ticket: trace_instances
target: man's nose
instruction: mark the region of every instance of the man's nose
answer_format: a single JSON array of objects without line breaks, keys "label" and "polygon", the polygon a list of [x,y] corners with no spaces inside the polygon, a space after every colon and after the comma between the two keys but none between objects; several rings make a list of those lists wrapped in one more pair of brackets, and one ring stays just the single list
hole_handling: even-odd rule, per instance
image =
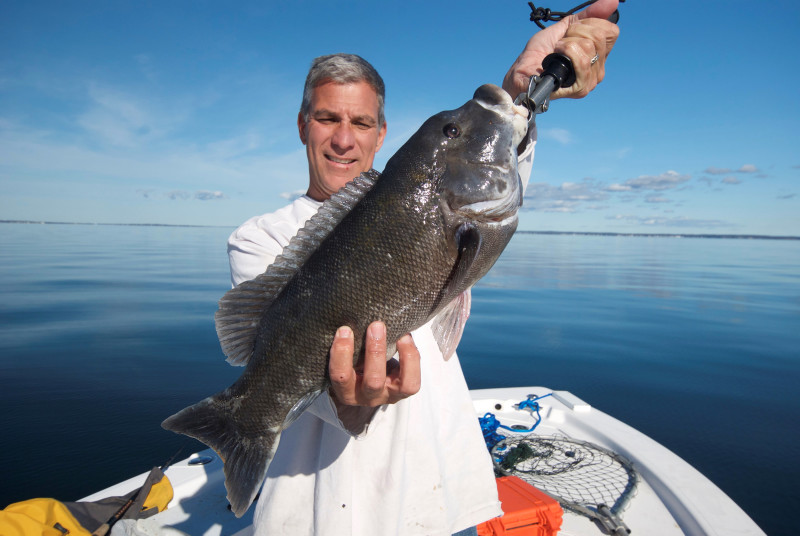
[{"label": "man's nose", "polygon": [[355,137],[352,126],[349,123],[342,121],[337,126],[334,132],[331,140],[333,147],[338,150],[345,151],[352,149],[355,144]]}]

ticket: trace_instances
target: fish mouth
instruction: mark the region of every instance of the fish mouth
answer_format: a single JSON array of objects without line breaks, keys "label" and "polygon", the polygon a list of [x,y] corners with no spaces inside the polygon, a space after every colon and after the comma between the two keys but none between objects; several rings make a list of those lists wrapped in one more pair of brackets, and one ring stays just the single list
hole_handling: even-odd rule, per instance
[{"label": "fish mouth", "polygon": [[503,225],[517,219],[518,204],[513,199],[505,198],[500,199],[481,201],[459,207],[456,211],[473,220],[493,224],[498,224]]},{"label": "fish mouth", "polygon": [[467,165],[470,166],[479,167],[496,171],[502,174],[502,175],[506,175],[512,172],[513,167],[508,164],[490,164],[483,162],[467,161]]},{"label": "fish mouth", "polygon": [[474,101],[484,108],[501,116],[510,117],[513,129],[513,146],[516,147],[522,140],[526,134],[528,129],[528,122],[529,110],[524,106],[515,104],[509,94],[501,88],[492,84],[487,84],[477,89],[474,96]]}]

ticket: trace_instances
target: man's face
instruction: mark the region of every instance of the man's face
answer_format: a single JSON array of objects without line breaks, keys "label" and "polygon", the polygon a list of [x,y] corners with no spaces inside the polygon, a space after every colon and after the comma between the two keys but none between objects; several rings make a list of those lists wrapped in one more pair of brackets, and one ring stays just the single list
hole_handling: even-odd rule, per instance
[{"label": "man's face", "polygon": [[348,182],[360,174],[371,169],[375,154],[384,141],[386,130],[385,122],[378,129],[378,99],[376,93],[365,81],[350,84],[324,83],[313,90],[308,123],[304,120],[302,112],[298,116],[298,127],[301,140],[306,146],[310,179],[308,195],[317,200],[326,200]]}]

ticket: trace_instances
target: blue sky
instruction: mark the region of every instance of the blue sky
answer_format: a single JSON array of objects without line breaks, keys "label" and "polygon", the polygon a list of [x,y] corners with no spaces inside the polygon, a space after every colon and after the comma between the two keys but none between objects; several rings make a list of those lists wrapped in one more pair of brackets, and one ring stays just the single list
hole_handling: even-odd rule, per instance
[{"label": "blue sky", "polygon": [[[312,57],[337,51],[361,54],[378,68],[387,83],[388,138],[375,163],[378,169],[427,116],[460,106],[484,82],[498,83],[535,28],[525,1],[393,2],[215,2],[25,1],[0,2],[0,219],[98,222],[235,225],[254,215],[275,210],[307,186],[307,167],[295,124],[305,74]],[[522,230],[800,235],[800,4],[795,1],[688,1],[629,0],[621,6],[621,36],[607,66],[607,79],[585,100],[557,100],[538,121],[540,137],[533,175],[519,223]],[[542,6],[565,11],[574,3],[555,0]]]}]

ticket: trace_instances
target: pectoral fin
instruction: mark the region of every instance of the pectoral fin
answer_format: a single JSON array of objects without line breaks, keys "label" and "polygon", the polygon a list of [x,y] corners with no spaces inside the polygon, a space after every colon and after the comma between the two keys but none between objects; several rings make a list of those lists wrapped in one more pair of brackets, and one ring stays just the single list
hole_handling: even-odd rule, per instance
[{"label": "pectoral fin", "polygon": [[455,263],[444,287],[441,291],[435,304],[434,311],[436,318],[432,324],[432,328],[434,336],[445,360],[449,359],[455,351],[463,332],[464,325],[469,315],[471,296],[469,290],[471,285],[469,278],[482,245],[482,237],[478,229],[472,223],[462,223],[454,234],[454,238],[458,252]]},{"label": "pectoral fin", "polygon": [[465,324],[469,316],[471,300],[471,290],[469,289],[460,294],[437,315],[431,325],[432,332],[442,354],[446,362],[454,354],[462,336]]},{"label": "pectoral fin", "polygon": [[468,223],[462,223],[456,231],[455,238],[458,249],[458,256],[457,261],[453,269],[448,286],[453,289],[452,299],[458,294],[465,289],[455,290],[459,285],[463,285],[468,276],[481,249],[483,240],[482,235],[475,225]]}]

